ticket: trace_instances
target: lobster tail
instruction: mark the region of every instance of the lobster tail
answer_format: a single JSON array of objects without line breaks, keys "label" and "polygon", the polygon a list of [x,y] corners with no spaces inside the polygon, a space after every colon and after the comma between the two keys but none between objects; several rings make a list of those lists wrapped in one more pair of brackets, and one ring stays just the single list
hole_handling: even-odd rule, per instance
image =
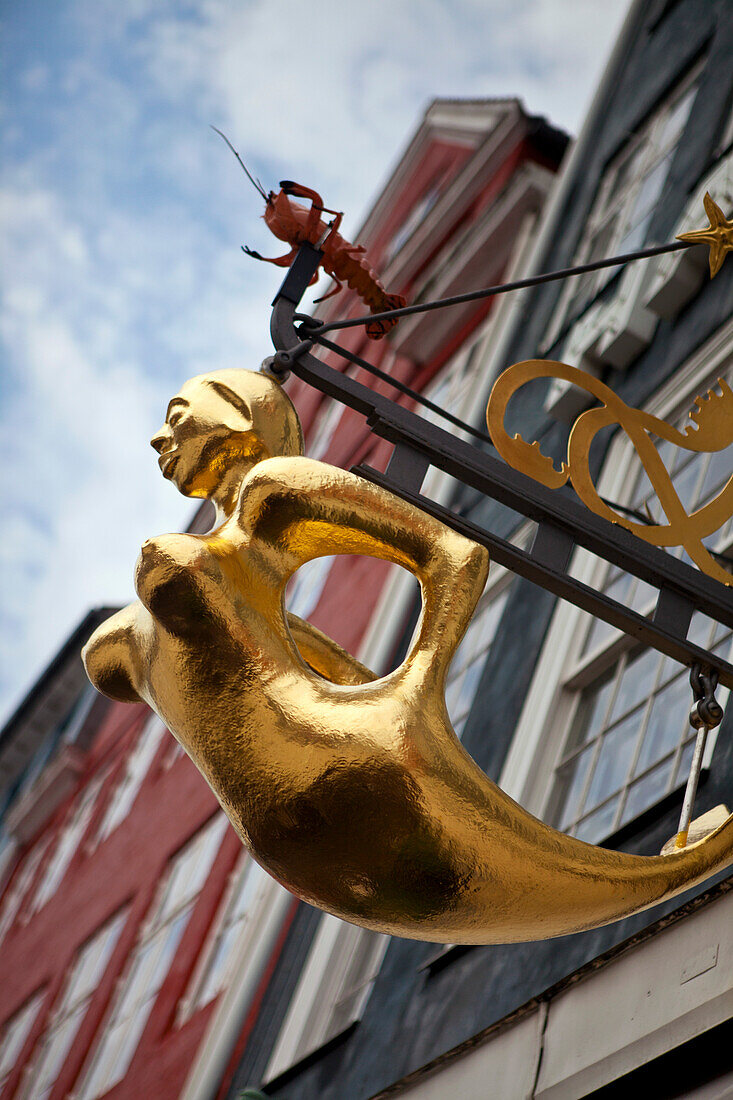
[{"label": "lobster tail", "polygon": [[[366,328],[366,333],[368,337],[375,340],[380,339],[388,333],[398,322],[399,318],[387,318],[389,319],[375,321],[367,323]],[[405,297],[399,294],[385,294],[383,303],[377,308],[372,307],[372,312],[376,313],[394,309],[402,308],[407,305],[407,301]]]}]

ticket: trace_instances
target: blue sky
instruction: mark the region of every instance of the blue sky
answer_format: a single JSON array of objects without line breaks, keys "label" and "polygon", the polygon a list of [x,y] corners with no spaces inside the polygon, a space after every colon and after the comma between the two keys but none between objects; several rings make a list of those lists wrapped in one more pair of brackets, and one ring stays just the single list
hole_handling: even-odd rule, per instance
[{"label": "blue sky", "polygon": [[133,597],[132,572],[141,541],[152,534],[184,527],[194,508],[160,477],[148,440],[160,422],[168,399],[188,376],[205,370],[258,364],[269,352],[269,303],[281,274],[242,255],[242,241],[272,256],[277,248],[260,219],[263,204],[209,124],[223,128],[268,189],[285,176],[317,188],[329,204],[347,212],[343,231],[353,234],[432,96],[520,95],[530,110],[576,132],[626,9],[626,0],[333,0],[309,4],[273,0],[6,0],[0,16],[3,56],[0,212],[3,282],[0,309],[0,481],[0,723],[90,606],[127,602]]}]

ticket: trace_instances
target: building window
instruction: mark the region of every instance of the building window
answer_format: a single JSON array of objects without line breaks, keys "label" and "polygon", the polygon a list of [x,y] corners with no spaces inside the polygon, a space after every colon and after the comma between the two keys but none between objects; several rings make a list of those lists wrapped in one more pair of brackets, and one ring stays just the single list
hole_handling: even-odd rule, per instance
[{"label": "building window", "polygon": [[[652,650],[644,649],[623,654],[599,679],[581,692],[570,737],[557,773],[554,809],[550,816],[557,827],[590,842],[600,841],[687,780],[696,733],[689,725],[688,714],[692,701],[688,669]],[[701,615],[694,616],[689,637],[698,644],[722,655],[730,649],[731,632]]]},{"label": "building window", "polygon": [[380,967],[389,940],[388,936],[366,931],[325,914],[322,919],[265,1073],[264,1083],[272,1080],[340,1034],[361,1017]]},{"label": "building window", "polygon": [[49,845],[49,837],[40,841],[29,851],[9,882],[3,898],[0,910],[0,943],[15,920],[32,885],[37,870]]},{"label": "building window", "polygon": [[6,1023],[0,1035],[0,1091],[1,1093],[22,1052],[30,1032],[35,1021],[45,995],[44,989],[29,999]]},{"label": "building window", "polygon": [[320,599],[324,589],[332,566],[335,560],[335,556],[329,555],[307,561],[299,568],[292,581],[286,596],[286,605],[289,612],[301,619],[307,619],[314,611]]},{"label": "building window", "polygon": [[264,886],[270,885],[269,876],[245,853],[239,867],[232,877],[230,889],[222,907],[223,911],[199,971],[194,981],[192,994],[187,999],[186,1008],[192,1011],[208,1003],[225,987],[232,976],[231,965],[235,949],[241,941],[245,928],[259,915]]},{"label": "building window", "polygon": [[441,187],[448,173],[444,171],[436,181],[432,184],[421,198],[417,200],[385,247],[381,261],[381,265],[384,269],[413,235],[425,219],[435,205],[441,193]]},{"label": "building window", "polygon": [[58,1006],[39,1043],[21,1094],[24,1100],[47,1100],[92,999],[104,974],[126,918],[126,912],[121,912],[110,921],[80,950]]},{"label": "building window", "polygon": [[44,870],[31,906],[31,912],[35,914],[54,895],[79,847],[92,817],[96,800],[109,772],[105,771],[99,773],[87,783],[77,798],[74,808],[68,821],[63,829],[50,858]]},{"label": "building window", "polygon": [[510,590],[510,585],[505,583],[500,586],[492,583],[491,588],[484,593],[450,666],[446,680],[445,698],[447,710],[455,731],[460,738],[471,708],[482,671],[504,611]]},{"label": "building window", "polygon": [[[587,841],[599,842],[687,781],[695,735],[688,718],[692,697],[687,669],[654,650],[635,647],[631,639],[599,620],[591,619],[584,631],[575,618],[579,655],[566,678],[567,705],[558,708],[570,731],[559,758],[546,815],[550,823]],[[733,471],[733,446],[717,453],[693,453],[662,441],[657,447],[687,513],[702,506],[719,493]],[[599,565],[594,582],[599,589],[643,614],[651,614],[656,602],[657,590],[620,569]],[[654,522],[666,522],[662,509],[635,453],[621,467],[630,490],[627,502],[630,509]],[[731,648],[732,631],[700,613],[694,613],[687,637],[703,648],[725,656]],[[728,557],[733,539],[733,519],[705,540],[708,549]],[[689,561],[680,548],[668,551]],[[726,378],[733,381],[733,369],[729,366]],[[689,420],[686,415],[677,419],[680,426]]]},{"label": "building window", "polygon": [[165,725],[156,715],[152,715],[142,730],[134,747],[128,756],[124,776],[112,794],[106,811],[99,826],[97,837],[98,841],[104,840],[127,816],[138,794],[152,762],[164,737],[168,731]]},{"label": "building window", "polygon": [[222,812],[218,814],[190,841],[174,860],[150,917],[143,930],[135,949],[129,969],[102,1037],[86,1073],[80,1094],[80,1100],[92,1100],[106,1092],[126,1074],[159,991],[166,976],[197,899],[218,853],[227,822]]},{"label": "building window", "polygon": [[318,410],[311,430],[306,448],[308,456],[315,460],[322,460],[328,451],[334,434],[344,412],[344,406],[337,400],[325,397]]},{"label": "building window", "polygon": [[[574,264],[590,263],[609,255],[624,254],[642,248],[646,242],[650,223],[665,186],[675,152],[683,133],[697,92],[699,69],[688,77],[667,102],[629,141],[609,166],[601,180],[582,243],[575,256]],[[565,323],[574,321],[618,269],[607,268],[568,280],[551,328],[553,343]]]}]

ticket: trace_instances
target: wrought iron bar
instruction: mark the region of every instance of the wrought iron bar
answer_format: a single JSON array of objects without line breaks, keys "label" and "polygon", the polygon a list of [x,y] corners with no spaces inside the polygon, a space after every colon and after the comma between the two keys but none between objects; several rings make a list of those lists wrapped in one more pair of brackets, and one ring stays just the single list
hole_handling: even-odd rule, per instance
[{"label": "wrought iron bar", "polygon": [[309,336],[318,336],[326,332],[360,326],[375,321],[403,317],[470,302],[505,293],[592,272],[598,270],[695,246],[699,242],[677,241],[667,244],[654,246],[629,253],[530,277],[504,284],[500,284],[450,297],[367,315],[320,324],[315,318],[301,315],[300,320],[310,328]]},{"label": "wrought iron bar", "polygon": [[[717,654],[708,652],[686,639],[692,615],[696,610],[733,628],[733,590],[586,509],[564,490],[549,490],[488,453],[455,436],[311,355],[311,342],[300,340],[294,321],[295,310],[321,255],[307,244],[301,248],[275,299],[270,329],[277,354],[273,357],[272,369],[283,373],[291,370],[304,381],[367,417],[371,431],[396,445],[387,474],[357,466],[355,472],[388,489],[488,548],[494,560],[649,646],[688,666],[698,663],[716,671],[722,684],[733,688],[733,666]],[[533,548],[526,552],[420,494],[422,483],[430,465],[440,469],[474,489],[540,524]],[[570,555],[577,545],[659,589],[658,603],[650,620],[566,573]]]},{"label": "wrought iron bar", "polygon": [[[405,384],[391,376],[362,358],[319,335],[314,335],[313,340],[383,381],[416,402],[457,427],[483,442],[492,444],[490,437],[439,406]],[[302,318],[301,314],[296,314],[296,320]]]}]

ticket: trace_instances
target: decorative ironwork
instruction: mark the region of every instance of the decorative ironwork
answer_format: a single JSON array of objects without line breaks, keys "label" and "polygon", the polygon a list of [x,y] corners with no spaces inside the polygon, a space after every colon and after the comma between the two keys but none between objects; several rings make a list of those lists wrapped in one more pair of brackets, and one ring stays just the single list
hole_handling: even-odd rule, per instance
[{"label": "decorative ironwork", "polygon": [[651,246],[613,257],[607,257],[591,262],[473,291],[442,299],[395,308],[367,316],[337,320],[321,323],[313,318],[304,319],[314,337],[332,331],[381,322],[396,322],[400,318],[479,300],[564,279],[669,253],[701,244],[708,244],[710,248],[710,269],[712,278],[719,271],[726,254],[733,249],[733,221],[726,221],[722,211],[707,192],[704,201],[710,224],[706,229],[680,234],[675,242]]},{"label": "decorative ironwork", "polygon": [[[262,374],[231,370],[195,377],[171,400],[164,425],[152,440],[162,473],[186,495],[210,499],[217,507],[217,525],[208,535],[172,534],[147,540],[135,571],[139,600],[104,623],[88,642],[83,658],[97,688],[122,701],[144,700],[159,714],[208,781],[242,841],[265,868],[299,897],[336,915],[376,931],[438,942],[497,943],[558,936],[608,923],[670,898],[728,866],[733,859],[733,815],[698,843],[664,856],[642,857],[597,848],[555,831],[522,809],[479,769],[456,738],[446,712],[444,694],[447,671],[484,588],[490,557],[481,546],[394,494],[353,474],[301,456],[302,436],[294,409],[276,381]],[[285,587],[298,568],[314,558],[334,553],[367,554],[401,565],[420,579],[424,605],[417,637],[400,668],[378,679],[326,637],[283,611]]]},{"label": "decorative ironwork", "polygon": [[[578,496],[590,511],[628,529],[639,538],[655,546],[681,546],[702,571],[725,585],[733,585],[733,577],[711,556],[702,540],[721,528],[733,514],[733,474],[718,495],[691,514],[687,514],[651,436],[692,452],[716,452],[733,443],[733,393],[724,379],[719,380],[720,392],[713,390],[695,400],[695,408],[689,413],[692,423],[683,433],[663,420],[625,404],[609,387],[588,373],[561,362],[530,360],[510,366],[495,382],[487,407],[487,422],[492,441],[505,462],[552,490],[562,487],[569,479]],[[569,437],[566,460],[558,471],[550,458],[542,454],[539,442],[528,443],[519,435],[510,438],[503,424],[509,400],[524,384],[539,378],[561,379],[575,385],[603,403],[584,412],[575,420]],[[589,468],[589,450],[597,433],[610,425],[619,425],[631,441],[669,522],[663,524],[635,522],[626,512],[619,511],[598,495]]]},{"label": "decorative ironwork", "polygon": [[[620,512],[610,523],[583,465],[596,423],[622,423],[651,467],[649,425],[640,413],[609,401],[576,424],[578,462],[571,447],[566,473],[601,504],[598,515],[548,488],[548,461],[526,443],[543,485],[316,360],[306,324],[295,330],[295,309],[322,262],[334,225],[321,232],[315,193],[305,223],[318,222],[318,241],[306,234],[274,304],[271,326],[276,353],[264,374],[227,370],[191,379],[169,403],[165,423],[152,441],[162,473],[185,495],[213,501],[218,519],[211,533],[162,535],[144,543],[136,572],[137,601],[98,628],[83,652],[89,677],[99,689],[119,701],[145,701],[159,714],[205,776],[241,839],[265,868],[302,899],[372,930],[439,942],[493,943],[552,937],[599,926],[671,898],[733,862],[733,814],[711,827],[699,841],[655,858],[598,849],[552,829],[528,814],[481,772],[462,747],[447,718],[443,688],[447,671],[484,588],[490,556],[680,661],[700,664],[700,674],[733,686],[732,665],[688,642],[686,635],[695,608],[733,626],[733,592],[648,544],[666,537],[641,541]],[[416,639],[400,668],[379,679],[323,634],[284,611],[285,586],[300,566],[320,556],[338,554],[368,554],[403,566],[420,580],[424,604]],[[276,381],[290,370],[368,417],[373,431],[396,444],[386,475],[361,467],[349,472],[302,457],[302,432],[294,409]],[[526,553],[424,497],[420,487],[431,464],[539,522],[532,550]],[[660,589],[651,621],[569,577],[566,566],[577,543]],[[696,418],[703,441],[720,411],[716,402]],[[673,504],[665,504],[671,528],[691,542]],[[704,677],[699,720],[714,718]],[[363,319],[386,332],[395,313]],[[692,515],[696,540],[706,524]]]},{"label": "decorative ironwork", "polygon": [[[272,370],[281,376],[291,370],[302,380],[365,416],[372,431],[396,446],[386,474],[361,464],[354,472],[404,498],[487,548],[495,561],[690,668],[695,663],[717,670],[721,684],[733,688],[733,666],[721,657],[694,644],[686,636],[695,609],[733,627],[733,590],[632,534],[620,524],[593,513],[562,491],[554,492],[495,457],[440,428],[311,355],[313,340],[303,338],[308,330],[295,324],[297,307],[319,259],[311,246],[302,246],[275,299],[271,323],[272,340],[278,352],[269,362]],[[525,551],[421,493],[424,477],[431,466],[439,468],[471,487],[539,523],[532,547]],[[581,546],[656,588],[659,593],[654,613],[648,618],[572,577],[566,569],[575,546]]]}]

